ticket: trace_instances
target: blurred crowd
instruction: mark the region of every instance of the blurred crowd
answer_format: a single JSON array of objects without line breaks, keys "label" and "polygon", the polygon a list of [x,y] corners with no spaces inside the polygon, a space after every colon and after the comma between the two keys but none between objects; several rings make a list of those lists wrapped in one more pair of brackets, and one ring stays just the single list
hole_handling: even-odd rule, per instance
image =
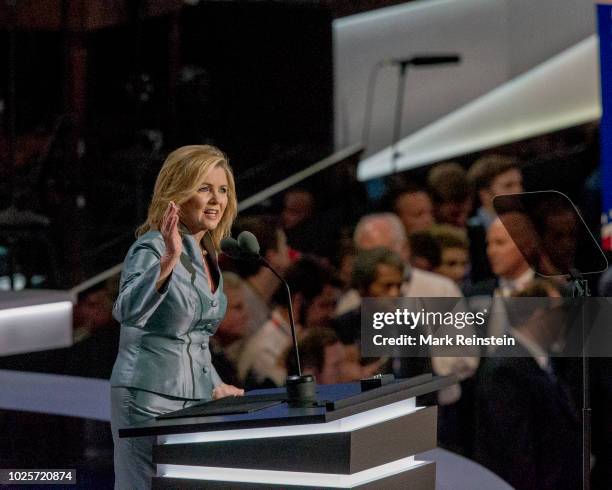
[{"label": "blurred crowd", "polygon": [[[559,359],[549,354],[555,339],[540,333],[537,318],[524,318],[517,322],[490,322],[480,336],[509,334],[517,339],[517,347],[497,357],[490,352],[462,357],[437,356],[434,348],[410,358],[365,358],[360,353],[361,324],[360,305],[362,298],[438,297],[453,298],[559,297],[567,287],[565,278],[541,281],[532,269],[498,217],[493,204],[493,196],[524,192],[521,163],[508,155],[488,155],[467,168],[453,162],[435,165],[421,184],[402,179],[392,181],[380,205],[354,222],[335,223],[336,229],[323,225],[324,210],[317,204],[316,193],[306,188],[293,188],[284,193],[282,211],[278,216],[254,215],[239,217],[233,235],[247,230],[258,236],[262,255],[290,284],[303,373],[314,375],[320,384],[349,382],[388,372],[402,378],[429,372],[455,376],[458,382],[423,402],[439,404],[439,444],[483,463],[517,488],[579,488],[581,475],[580,364],[577,359]],[[285,289],[267,268],[253,263],[234,262],[222,256],[228,312],[212,341],[213,361],[224,381],[249,389],[283,386],[287,375],[296,372]],[[605,437],[594,445],[598,463],[595,468],[596,483],[607,487],[609,441]],[[608,423],[596,417],[596,423]]]},{"label": "blurred crowd", "polygon": [[[498,194],[518,193],[523,191],[520,163],[510,157],[495,155],[480,159],[467,171],[457,163],[442,163],[431,168],[424,186],[404,180],[393,182],[375,213],[364,214],[356,223],[339,223],[335,234],[319,228],[318,215],[323,211],[318,208],[314,193],[304,188],[292,188],[284,194],[281,216],[257,215],[239,217],[234,230],[235,235],[246,230],[258,237],[262,256],[290,283],[296,323],[303,348],[304,369],[329,383],[351,381],[386,371],[405,376],[431,370],[440,374],[455,373],[448,361],[427,359],[405,363],[388,360],[362,359],[360,355],[360,304],[363,297],[458,297],[474,295],[507,296],[526,287],[535,275],[495,214],[492,198]],[[222,256],[229,307],[225,318],[213,340],[214,353],[227,378],[249,389],[282,385],[290,369],[292,344],[285,290],[269,269],[256,263],[233,262]],[[464,360],[456,368],[463,378],[472,377],[478,365],[478,360]],[[447,394],[446,404],[457,402],[461,392],[456,388]]]}]

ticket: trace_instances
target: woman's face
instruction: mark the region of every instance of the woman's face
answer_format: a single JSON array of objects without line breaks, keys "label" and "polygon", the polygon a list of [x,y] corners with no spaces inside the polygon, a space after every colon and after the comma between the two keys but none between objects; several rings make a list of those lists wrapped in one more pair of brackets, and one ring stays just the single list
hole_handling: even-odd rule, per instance
[{"label": "woman's face", "polygon": [[229,189],[227,177],[225,170],[220,166],[216,166],[206,175],[200,184],[197,193],[180,206],[180,214],[181,220],[193,234],[203,233],[210,230],[214,230],[218,225],[222,217],[228,202],[228,195]]}]

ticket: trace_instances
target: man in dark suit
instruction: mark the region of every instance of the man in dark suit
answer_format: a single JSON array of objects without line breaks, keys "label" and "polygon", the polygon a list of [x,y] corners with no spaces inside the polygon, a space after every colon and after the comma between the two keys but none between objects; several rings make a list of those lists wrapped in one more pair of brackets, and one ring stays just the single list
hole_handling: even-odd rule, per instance
[{"label": "man in dark suit", "polygon": [[514,293],[520,291],[533,280],[535,274],[511,235],[500,218],[495,218],[489,227],[486,238],[486,255],[494,277],[472,285],[466,293],[466,296],[486,296],[509,297]]},{"label": "man in dark suit", "polygon": [[[504,346],[498,350],[495,357],[486,360],[480,370],[477,391],[475,449],[475,459],[499,475],[518,490],[573,490],[581,487],[581,423],[569,390],[563,380],[555,374],[554,365],[548,354],[550,347],[558,340],[563,322],[559,309],[532,308],[522,305],[518,308],[509,308],[516,346]],[[559,295],[552,285],[535,281],[518,296],[537,297]],[[512,318],[512,311],[529,318]]]}]

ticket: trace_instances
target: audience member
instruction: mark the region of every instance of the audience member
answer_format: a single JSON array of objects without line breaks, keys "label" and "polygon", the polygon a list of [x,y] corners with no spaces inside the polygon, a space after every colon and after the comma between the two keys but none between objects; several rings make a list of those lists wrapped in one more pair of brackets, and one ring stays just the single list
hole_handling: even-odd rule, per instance
[{"label": "audience member", "polygon": [[[378,247],[386,247],[398,254],[405,265],[401,295],[405,297],[461,297],[462,293],[454,282],[445,277],[409,266],[410,260],[410,250],[404,227],[398,217],[392,213],[381,213],[364,216],[358,223],[354,233],[355,246],[360,250],[366,250]],[[434,372],[441,375],[456,374],[462,380],[472,375],[478,364],[478,357],[457,358],[453,357],[437,357],[433,351],[432,364]],[[338,315],[349,311],[359,306],[361,301],[358,291],[353,289],[344,295],[336,311]],[[461,392],[458,384],[442,390],[439,395],[440,402],[447,404],[454,403],[459,399]],[[419,374],[412,369],[414,365],[411,361],[397,360],[393,368],[394,372],[399,376],[404,377]]]},{"label": "audience member", "polygon": [[339,231],[338,222],[343,218],[338,208],[325,208],[315,199],[315,195],[311,191],[301,188],[287,190],[283,197],[283,208],[281,212],[281,218],[283,229],[287,237],[287,242],[292,249],[304,254],[315,255],[329,259],[335,255]]},{"label": "audience member", "polygon": [[[377,247],[372,249],[360,251],[356,257],[353,268],[352,284],[361,298],[368,297],[378,298],[383,297],[395,298],[400,297],[404,274],[404,264],[400,256],[394,252],[384,247]],[[360,306],[357,307],[337,317],[334,321],[335,328],[339,337],[344,344],[350,344],[359,343],[361,330],[360,315]]]},{"label": "audience member", "polygon": [[[480,370],[477,390],[475,448],[475,458],[519,490],[572,490],[581,487],[581,455],[582,439],[581,425],[570,391],[562,378],[555,373],[555,365],[549,354],[550,348],[558,341],[563,323],[559,309],[550,307],[534,308],[519,307],[511,309],[516,316],[512,332],[516,345],[500,347],[493,358],[487,359]],[[548,282],[534,280],[514,295],[522,297],[559,297],[559,291]]]},{"label": "audience member", "polygon": [[535,274],[499,218],[497,217],[490,226],[487,233],[487,255],[494,277],[472,285],[468,289],[465,295],[473,297],[482,297],[483,302],[481,307],[488,308],[491,314],[491,318],[487,324],[487,335],[499,336],[507,332],[509,325],[503,302],[492,302],[491,297],[509,297],[513,294],[519,292],[534,279]]},{"label": "audience member", "polygon": [[535,274],[499,218],[496,218],[489,227],[487,234],[487,256],[495,278],[476,285],[472,292],[476,292],[509,298],[515,292],[519,292],[533,279]]},{"label": "audience member", "polygon": [[533,212],[533,217],[530,221],[534,229],[535,237],[539,235],[541,247],[537,250],[539,258],[538,270],[542,270],[547,275],[555,275],[566,274],[580,263],[582,258],[578,256],[581,242],[580,231],[583,225],[582,220],[572,205],[568,205],[567,199],[560,193],[552,193],[537,204]]},{"label": "audience member", "polygon": [[398,254],[387,248],[381,247],[365,250],[361,250],[355,259],[352,276],[352,284],[358,291],[362,297],[400,297],[401,289],[404,278],[404,264],[401,258]]},{"label": "audience member", "polygon": [[351,288],[352,273],[354,260],[357,252],[351,240],[347,243],[341,243],[339,251],[336,258],[335,264],[338,271],[338,275],[341,285],[342,293]]},{"label": "audience member", "polygon": [[[284,385],[287,373],[283,361],[283,355],[292,343],[292,338],[289,320],[289,311],[285,288],[276,291],[273,300],[275,305],[270,317],[258,331],[249,339],[238,364],[238,375],[248,388]],[[313,258],[303,257],[290,266],[285,275],[286,280],[291,286],[291,297],[297,332],[313,328],[329,326],[335,308],[338,284],[330,270]]]},{"label": "audience member", "polygon": [[457,163],[451,162],[436,165],[430,171],[427,178],[428,185],[433,202],[434,215],[436,222],[449,224],[461,228],[465,228],[472,209],[473,201],[471,187],[467,177],[467,172]]},{"label": "audience member", "polygon": [[[303,337],[299,340],[298,344],[302,374],[314,376],[317,384],[334,384],[345,381],[342,378],[342,367],[345,355],[344,347],[337,336],[334,331],[328,328],[314,328],[307,331]],[[297,374],[298,371],[295,359],[295,350],[292,348],[287,351],[286,362],[286,371],[291,374]]]},{"label": "audience member", "polygon": [[438,242],[429,230],[414,232],[409,235],[409,245],[411,253],[411,266],[427,271],[434,272],[441,265],[441,248]]},{"label": "audience member", "polygon": [[597,291],[598,289],[598,295],[602,297],[612,297],[612,268],[608,268],[606,272],[603,273],[599,279],[598,286]]},{"label": "audience member", "polygon": [[[48,373],[57,372],[54,368],[55,363],[54,359],[57,355],[58,367],[57,373],[86,377],[109,378],[114,364],[114,354],[117,350],[119,342],[119,330],[112,314],[113,299],[118,295],[118,277],[115,276],[79,294],[73,310],[73,345],[67,349],[57,349],[49,351],[44,351],[38,354],[45,357],[44,365]],[[29,353],[26,361],[36,363],[36,357]],[[18,367],[23,370],[28,370],[27,365]]]},{"label": "audience member", "polygon": [[[362,298],[396,298],[400,297],[403,278],[404,265],[399,255],[386,248],[378,247],[373,249],[360,251],[355,259],[352,278],[352,285]],[[360,359],[361,345],[361,309],[358,305],[356,308],[345,313],[334,319],[334,328],[340,339],[345,346],[345,361],[343,365],[343,376],[346,381],[368,377],[383,369],[388,360],[384,358],[375,359],[371,358]],[[418,372],[424,372],[423,366]]]},{"label": "audience member", "polygon": [[478,282],[485,279],[491,278],[493,274],[486,259],[485,246],[486,232],[496,216],[493,200],[496,195],[517,193],[524,192],[522,174],[518,161],[513,157],[495,154],[480,158],[469,168],[467,176],[478,198],[480,205],[475,214],[468,222],[468,231],[470,242],[470,254],[472,265],[470,273],[473,282]]},{"label": "audience member", "polygon": [[110,292],[108,287],[103,286],[83,293],[74,308],[74,314],[73,318],[74,330],[73,339],[76,344],[84,339],[89,337],[100,330],[108,328],[115,323],[112,314],[113,296],[116,292]]},{"label": "audience member", "polygon": [[407,183],[393,190],[387,198],[388,202],[388,208],[397,214],[404,226],[408,235],[412,233],[427,230],[434,224],[433,207],[431,199],[429,195],[425,189],[415,184]]},{"label": "audience member", "polygon": [[321,273],[320,278],[323,282],[321,292],[312,298],[306,297],[302,307],[301,324],[306,329],[327,327],[331,327],[331,322],[335,314],[337,303],[340,293],[340,288],[341,284],[337,278],[333,276],[331,271],[325,267],[325,272]]},{"label": "audience member", "polygon": [[210,346],[213,364],[222,378],[232,385],[243,387],[237,375],[237,364],[245,344],[245,339],[248,334],[248,312],[244,300],[245,283],[238,275],[231,272],[223,272],[224,291],[227,297],[227,308],[226,313],[215,334],[210,340]]},{"label": "audience member", "polygon": [[[534,270],[546,276],[558,276],[569,273],[576,256],[576,244],[575,227],[577,223],[575,219],[574,212],[554,207],[549,208],[540,203],[539,209],[532,210],[532,216],[520,210],[505,211],[500,216],[503,225],[526,260]],[[562,277],[556,278],[560,284],[565,282]],[[560,229],[556,225],[561,225]],[[569,229],[564,226],[569,225]],[[569,223],[565,221],[569,219]]]},{"label": "audience member", "polygon": [[[404,227],[398,217],[392,213],[379,213],[364,216],[357,224],[354,234],[354,242],[357,250],[366,250],[378,247],[384,247],[390,249],[400,256],[405,265],[404,276],[404,282],[402,286],[402,296],[409,297],[461,297],[462,293],[452,281],[442,276],[415,268],[410,267],[410,250]],[[339,315],[355,308],[360,305],[360,296],[356,290],[352,289],[343,295],[337,307],[336,314]]]},{"label": "audience member", "polygon": [[296,188],[288,191],[284,194],[283,209],[281,213],[282,226],[286,233],[295,228],[312,217],[315,207],[315,202],[314,197],[310,191],[304,189]]},{"label": "audience member", "polygon": [[496,195],[520,193],[524,191],[522,175],[518,161],[513,157],[495,154],[480,158],[468,170],[467,176],[479,200],[480,205],[470,222],[482,226],[486,231],[497,216],[493,204],[493,200]]},{"label": "audience member", "polygon": [[[244,292],[244,302],[246,307],[248,320],[247,333],[252,334],[263,325],[270,316],[272,300],[273,295],[281,286],[280,282],[270,270],[256,262],[236,261],[236,267],[240,274],[246,281]],[[282,275],[290,264],[289,253],[285,235],[275,219],[269,216],[251,216],[239,219],[234,228],[234,236],[243,231],[249,231],[257,237],[260,247],[260,253],[272,267]]]},{"label": "audience member", "polygon": [[449,278],[461,287],[463,287],[470,266],[469,253],[469,244],[466,233],[462,229],[454,227],[450,225],[440,225],[433,228],[431,232],[433,236],[436,240],[441,250],[441,258],[439,266],[434,269],[434,272]]}]

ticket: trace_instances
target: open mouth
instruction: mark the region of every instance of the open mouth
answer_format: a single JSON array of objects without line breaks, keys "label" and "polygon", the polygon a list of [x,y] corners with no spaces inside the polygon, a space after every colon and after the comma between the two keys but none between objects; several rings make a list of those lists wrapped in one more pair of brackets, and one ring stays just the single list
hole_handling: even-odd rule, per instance
[{"label": "open mouth", "polygon": [[211,219],[216,219],[218,218],[220,214],[219,210],[211,209],[206,209],[204,213],[206,217],[210,218]]}]

